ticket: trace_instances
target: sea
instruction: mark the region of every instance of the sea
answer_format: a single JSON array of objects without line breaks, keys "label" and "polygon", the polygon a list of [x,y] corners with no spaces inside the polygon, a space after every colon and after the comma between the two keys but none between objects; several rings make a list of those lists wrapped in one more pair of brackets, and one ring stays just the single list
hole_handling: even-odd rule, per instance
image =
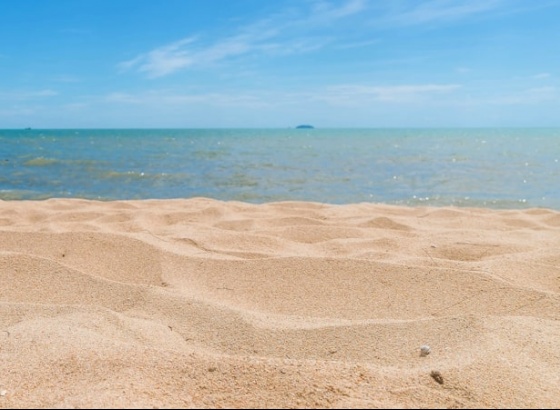
[{"label": "sea", "polygon": [[81,198],[107,201],[116,200],[159,199],[204,197],[227,201],[258,203],[278,201],[306,201],[340,204],[369,202],[409,206],[448,206],[502,209],[547,208],[560,210],[560,128],[461,128],[311,129],[286,128],[282,129],[42,129],[0,130],[0,200],[42,200],[50,198]]}]

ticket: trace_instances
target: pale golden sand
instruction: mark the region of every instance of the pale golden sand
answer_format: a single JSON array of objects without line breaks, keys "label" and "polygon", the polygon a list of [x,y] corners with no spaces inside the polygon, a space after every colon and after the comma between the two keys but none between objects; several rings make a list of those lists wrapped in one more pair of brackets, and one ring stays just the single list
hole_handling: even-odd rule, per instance
[{"label": "pale golden sand", "polygon": [[[322,407],[501,407],[558,407],[560,403],[560,213],[541,209],[501,211],[459,208],[409,208],[368,204],[338,206],[290,201],[257,205],[197,198],[188,200],[98,202],[81,200],[0,201],[0,407]],[[431,354],[420,356],[422,344],[430,346]]]}]

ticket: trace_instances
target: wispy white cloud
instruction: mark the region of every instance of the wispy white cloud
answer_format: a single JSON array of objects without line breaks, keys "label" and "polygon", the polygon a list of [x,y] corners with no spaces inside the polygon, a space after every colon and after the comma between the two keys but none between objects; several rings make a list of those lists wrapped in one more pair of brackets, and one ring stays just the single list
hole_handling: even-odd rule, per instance
[{"label": "wispy white cloud", "polygon": [[365,0],[351,0],[341,4],[339,3],[333,4],[332,2],[322,1],[316,1],[313,5],[313,13],[312,15],[314,19],[322,21],[331,22],[360,12],[366,9],[367,5]]},{"label": "wispy white cloud", "polygon": [[542,101],[555,100],[559,98],[558,88],[551,86],[547,87],[530,88],[526,92],[528,96],[529,96],[531,100],[536,101]]},{"label": "wispy white cloud", "polygon": [[310,12],[302,12],[294,15],[293,11],[280,12],[238,28],[235,34],[218,39],[208,45],[203,42],[199,36],[188,37],[159,47],[118,64],[118,68],[122,71],[136,70],[150,78],[162,77],[190,67],[201,67],[226,60],[230,58],[253,53],[281,55],[310,52],[321,48],[329,42],[323,37],[310,34],[318,27],[327,27],[337,21],[358,13],[364,9],[366,4],[366,0],[348,0],[342,3],[336,3],[324,1],[317,1],[312,3]]},{"label": "wispy white cloud", "polygon": [[230,106],[234,107],[247,106],[267,105],[264,100],[255,94],[234,92],[223,92],[219,93],[215,92],[201,93],[182,93],[170,92],[166,90],[153,90],[149,91],[136,93],[114,92],[107,95],[102,99],[106,102],[122,104],[152,106],[184,106],[206,104],[218,106]]},{"label": "wispy white cloud", "polygon": [[0,99],[14,101],[20,101],[33,100],[57,96],[58,92],[48,89],[32,91],[0,91]]},{"label": "wispy white cloud", "polygon": [[185,46],[194,42],[195,38],[189,37],[155,49],[147,53],[141,54],[133,59],[120,63],[119,68],[123,71],[129,70],[135,68],[153,78],[164,76],[185,67],[192,65],[194,60]]},{"label": "wispy white cloud", "polygon": [[[408,7],[409,2],[400,3],[398,8],[393,6],[389,10],[384,19],[387,23],[399,25],[414,25],[445,21],[457,20],[497,10],[504,4],[504,0],[427,0],[429,1],[418,2],[412,7]],[[402,7],[403,3],[406,7]]]},{"label": "wispy white cloud", "polygon": [[147,53],[138,56],[131,60],[119,64],[119,68],[123,71],[135,69],[151,78],[163,77],[185,68],[189,67],[206,65],[223,60],[230,57],[247,53],[258,48],[258,44],[252,39],[244,35],[240,35],[222,40],[206,48],[196,47],[195,38],[187,38],[155,49]]},{"label": "wispy white cloud", "polygon": [[236,90],[220,92],[196,93],[179,93],[166,90],[154,90],[136,93],[118,92],[110,93],[104,97],[104,102],[130,105],[179,107],[184,106],[205,104],[223,107],[260,107],[298,105],[305,103],[311,104],[321,102],[333,105],[362,105],[367,102],[396,103],[409,103],[426,101],[436,95],[448,94],[462,87],[457,84],[419,84],[415,85],[373,86],[363,85],[340,85],[323,88],[316,88],[296,91],[268,90],[240,92]]},{"label": "wispy white cloud", "polygon": [[500,96],[488,99],[487,103],[494,105],[527,105],[531,104],[547,103],[555,101],[560,101],[560,90],[555,87],[551,86],[549,87],[543,87],[529,88],[514,94]]},{"label": "wispy white cloud", "polygon": [[141,96],[141,95],[129,93],[121,92],[113,92],[108,94],[103,98],[106,102],[113,103],[137,104],[142,104],[146,102],[146,99]]},{"label": "wispy white cloud", "polygon": [[515,90],[511,89],[494,90],[486,88],[483,90],[470,90],[465,98],[458,99],[453,102],[453,105],[465,107],[486,109],[490,106],[501,106],[505,107],[512,106],[538,105],[543,104],[548,107],[553,103],[560,103],[560,88],[553,86],[544,86],[542,87],[529,87]]},{"label": "wispy white cloud", "polygon": [[[347,36],[349,28],[365,24],[389,27],[397,27],[405,25],[417,25],[458,20],[504,10],[505,0],[429,0],[421,2],[373,2],[366,0],[333,1],[329,0],[310,0],[297,7],[279,11],[236,28],[228,35],[212,40],[207,39],[210,34],[191,36],[157,47],[118,64],[119,69],[123,72],[136,71],[150,78],[160,78],[190,68],[198,68],[224,62],[237,57],[251,55],[268,55],[281,56],[314,52],[322,49],[329,45],[339,49],[370,46],[380,40],[373,38],[364,38],[362,29],[358,37]],[[352,21],[350,25],[338,25],[347,20]]]},{"label": "wispy white cloud", "polygon": [[538,80],[542,79],[546,79],[551,77],[551,74],[549,73],[540,73],[535,75],[531,78],[535,79],[539,79]]},{"label": "wispy white cloud", "polygon": [[336,48],[341,49],[345,49],[360,48],[367,47],[381,43],[379,39],[375,38],[376,39],[372,39],[354,42],[348,42],[337,46]]},{"label": "wispy white cloud", "polygon": [[364,99],[376,101],[391,102],[410,102],[436,94],[448,93],[461,88],[461,85],[455,84],[419,84],[415,85],[374,86],[360,85],[343,85],[330,87],[327,93],[321,97],[333,103],[363,102]]}]

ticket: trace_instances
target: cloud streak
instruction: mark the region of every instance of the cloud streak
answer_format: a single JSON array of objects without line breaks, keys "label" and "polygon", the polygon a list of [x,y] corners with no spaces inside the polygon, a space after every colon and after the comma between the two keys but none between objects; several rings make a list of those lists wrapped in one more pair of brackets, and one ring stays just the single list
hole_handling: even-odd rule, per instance
[{"label": "cloud streak", "polygon": [[0,91],[0,100],[21,101],[25,101],[34,100],[52,97],[57,96],[58,92],[48,89],[32,91],[14,91],[4,92]]},{"label": "cloud streak", "polygon": [[260,107],[271,106],[271,100],[277,105],[298,105],[304,103],[325,102],[331,105],[353,105],[360,106],[367,102],[398,103],[416,103],[425,101],[435,95],[449,94],[462,87],[457,84],[422,84],[410,85],[382,86],[356,85],[340,85],[308,90],[302,90],[298,92],[268,91],[242,91],[234,90],[223,92],[193,93],[177,93],[166,90],[155,90],[137,93],[116,92],[105,95],[104,102],[121,104],[155,106],[184,106],[204,104],[237,107]]},{"label": "cloud streak", "polygon": [[[119,63],[118,67],[121,72],[136,71],[152,79],[164,77],[185,69],[205,67],[245,55],[272,55],[276,56],[317,51],[336,41],[348,42],[347,48],[362,46],[366,47],[377,41],[370,38],[351,38],[347,31],[350,26],[338,26],[339,22],[355,17],[352,21],[353,25],[373,24],[384,27],[394,28],[405,25],[416,25],[461,19],[499,10],[504,0],[431,0],[417,4],[406,3],[372,3],[365,0],[348,0],[342,3],[318,0],[307,3],[308,9],[288,10],[282,11],[237,28],[233,34],[210,42],[202,40],[201,35],[187,37],[140,54],[129,60]],[[344,48],[344,44],[337,44],[336,49]]]},{"label": "cloud streak", "polygon": [[393,9],[386,14],[384,19],[386,24],[395,25],[416,25],[440,22],[454,21],[497,10],[503,5],[503,0],[431,0],[420,2],[412,7]]},{"label": "cloud streak", "polygon": [[154,49],[147,53],[141,54],[131,60],[121,62],[118,66],[121,71],[127,71],[131,69],[138,69],[139,72],[147,74],[151,78],[161,77],[172,73],[178,70],[189,66],[193,64],[193,58],[184,47],[196,40],[193,38],[185,38],[170,44]]},{"label": "cloud streak", "polygon": [[314,3],[312,17],[318,21],[322,21],[327,23],[331,23],[336,20],[356,14],[366,9],[367,7],[365,0],[351,0],[339,6],[333,6],[332,3],[324,1],[318,1]]},{"label": "cloud streak", "polygon": [[486,103],[493,105],[530,105],[544,103],[560,102],[560,93],[557,87],[548,86],[550,87],[542,87],[530,88],[515,94],[501,96],[489,99]]},{"label": "cloud streak", "polygon": [[[148,52],[140,54],[132,59],[119,63],[118,67],[121,72],[135,70],[151,78],[164,77],[186,68],[203,67],[224,61],[234,57],[255,53],[260,54],[285,55],[295,53],[303,53],[313,51],[323,47],[326,41],[319,38],[309,39],[308,33],[318,27],[323,27],[333,24],[337,21],[358,13],[365,8],[365,0],[349,0],[341,5],[335,6],[330,2],[313,2],[311,13],[303,16],[288,18],[287,13],[281,13],[239,28],[236,34],[217,40],[212,44],[204,46],[198,36],[188,37],[156,48]],[[300,38],[293,35],[286,35],[286,33],[300,33]]]},{"label": "cloud streak", "polygon": [[249,106],[253,107],[267,105],[263,99],[251,93],[228,92],[192,93],[174,93],[163,90],[154,90],[146,92],[136,93],[114,92],[107,95],[103,98],[104,102],[111,103],[133,105],[156,106],[184,106],[206,104],[218,106],[228,106],[232,107]]},{"label": "cloud streak", "polygon": [[331,103],[361,103],[365,100],[384,102],[411,102],[437,94],[449,93],[462,87],[457,84],[423,84],[411,85],[403,84],[405,85],[383,86],[345,85],[330,87],[326,95],[321,97]]}]

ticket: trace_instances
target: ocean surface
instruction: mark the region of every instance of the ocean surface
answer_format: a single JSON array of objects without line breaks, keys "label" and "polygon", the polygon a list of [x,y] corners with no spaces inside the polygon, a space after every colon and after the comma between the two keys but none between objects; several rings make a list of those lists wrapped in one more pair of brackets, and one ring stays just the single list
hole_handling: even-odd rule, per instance
[{"label": "ocean surface", "polygon": [[295,129],[158,129],[0,130],[0,200],[39,200],[56,197],[70,197],[102,200],[205,197],[259,203],[274,201],[299,200],[338,204],[368,202],[413,206],[441,206],[484,207],[500,209],[542,207],[560,210],[560,128],[504,129]]}]

